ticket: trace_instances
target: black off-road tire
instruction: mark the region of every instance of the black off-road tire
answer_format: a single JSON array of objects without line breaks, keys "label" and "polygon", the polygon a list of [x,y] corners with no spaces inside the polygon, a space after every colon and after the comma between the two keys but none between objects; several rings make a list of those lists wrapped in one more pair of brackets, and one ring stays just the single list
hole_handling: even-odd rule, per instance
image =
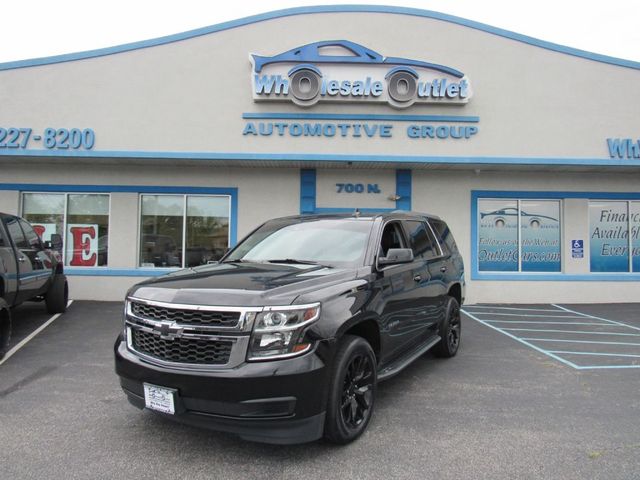
[{"label": "black off-road tire", "polygon": [[11,336],[11,313],[9,308],[5,301],[0,298],[0,360],[4,357],[9,349],[10,340]]},{"label": "black off-road tire", "polygon": [[377,383],[377,364],[375,355],[369,343],[361,337],[349,335],[345,335],[340,341],[332,369],[324,433],[325,438],[331,442],[339,444],[346,444],[358,438],[365,430],[371,418],[375,402]]},{"label": "black off-road tire", "polygon": [[452,297],[448,297],[447,301],[445,318],[440,327],[439,334],[441,338],[440,342],[435,346],[433,350],[436,356],[444,358],[449,358],[455,356],[459,348],[461,339],[461,323],[460,308],[456,299]]},{"label": "black off-road tire", "polygon": [[45,295],[45,301],[47,312],[51,314],[65,313],[68,300],[68,285],[66,277],[64,274],[56,274],[54,277],[51,285]]}]

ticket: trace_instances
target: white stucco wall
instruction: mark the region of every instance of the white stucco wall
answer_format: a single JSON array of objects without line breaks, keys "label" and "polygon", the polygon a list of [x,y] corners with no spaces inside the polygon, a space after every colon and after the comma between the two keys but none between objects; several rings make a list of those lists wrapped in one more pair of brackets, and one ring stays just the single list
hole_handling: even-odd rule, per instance
[{"label": "white stucco wall", "polygon": [[[416,168],[412,175],[413,209],[441,215],[451,225],[467,265],[468,302],[585,302],[637,300],[638,282],[552,282],[471,280],[471,190],[636,192],[640,177],[636,161],[634,169],[605,165],[609,160],[606,138],[639,137],[640,69],[605,63],[540,47],[440,19],[394,13],[332,12],[280,17],[160,45],[74,61],[0,70],[0,127],[32,128],[34,136],[26,149],[0,149],[0,182],[17,184],[128,185],[238,188],[238,239],[266,219],[300,212],[300,167],[317,168],[316,201],[317,208],[395,208],[395,168]],[[308,110],[289,103],[260,103],[252,101],[250,54],[275,55],[295,47],[327,39],[349,39],[384,55],[429,61],[462,70],[472,83],[474,95],[465,106],[416,105],[405,110],[361,103],[319,104]],[[271,113],[293,114],[436,115],[479,117],[477,134],[468,139],[414,139],[407,136],[408,121],[383,120],[394,127],[390,138],[360,136],[309,137],[243,135],[245,113]],[[134,269],[138,263],[139,193],[111,193],[109,268]],[[589,238],[586,199],[563,200],[563,271],[568,274],[589,274],[588,243],[582,260],[567,258],[569,238]],[[72,298],[117,300],[141,277],[70,277]],[[94,128],[97,140],[91,152],[48,150],[34,137],[46,128]],[[338,183],[378,183],[380,195],[346,195],[335,192]],[[540,157],[549,163],[576,160],[575,167],[541,169],[523,166],[516,170],[509,161],[525,161]],[[0,188],[0,211],[20,213],[20,193]],[[449,163],[466,163],[466,169],[447,170]],[[595,172],[589,165],[594,159],[602,165]],[[459,125],[443,121],[419,125]]]}]

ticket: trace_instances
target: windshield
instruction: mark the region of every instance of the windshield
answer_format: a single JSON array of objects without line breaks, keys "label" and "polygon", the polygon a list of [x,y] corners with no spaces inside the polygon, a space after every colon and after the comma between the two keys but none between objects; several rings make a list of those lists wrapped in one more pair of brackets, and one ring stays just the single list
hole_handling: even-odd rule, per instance
[{"label": "windshield", "polygon": [[326,265],[357,265],[362,264],[372,224],[371,220],[347,219],[312,219],[293,224],[283,221],[274,221],[266,223],[247,238],[223,261],[239,261],[266,262],[277,260],[285,263],[310,262]]}]

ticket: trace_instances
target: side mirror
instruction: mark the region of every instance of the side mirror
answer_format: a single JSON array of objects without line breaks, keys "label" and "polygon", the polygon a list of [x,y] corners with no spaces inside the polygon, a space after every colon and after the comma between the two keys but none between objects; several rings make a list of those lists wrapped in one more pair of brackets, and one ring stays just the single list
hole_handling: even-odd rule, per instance
[{"label": "side mirror", "polygon": [[409,248],[400,248],[398,249],[392,248],[388,250],[386,257],[378,257],[378,266],[386,266],[407,263],[411,263],[414,259],[413,250]]},{"label": "side mirror", "polygon": [[61,252],[63,247],[62,235],[58,234],[51,234],[51,237],[49,241],[45,241],[43,246],[47,249],[54,250]]}]

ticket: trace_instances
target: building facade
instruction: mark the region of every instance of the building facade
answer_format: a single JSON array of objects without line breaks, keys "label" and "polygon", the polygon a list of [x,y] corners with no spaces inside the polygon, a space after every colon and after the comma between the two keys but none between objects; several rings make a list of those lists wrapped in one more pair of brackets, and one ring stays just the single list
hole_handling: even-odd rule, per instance
[{"label": "building facade", "polygon": [[168,37],[90,52],[0,64],[0,211],[20,214],[33,223],[45,240],[61,234],[72,299],[121,300],[128,287],[146,277],[214,261],[248,232],[271,217],[309,213],[405,209],[437,214],[448,221],[465,259],[468,303],[637,302],[640,277],[640,63],[574,50],[459,18],[427,11],[390,7],[337,6],[289,9]]}]

